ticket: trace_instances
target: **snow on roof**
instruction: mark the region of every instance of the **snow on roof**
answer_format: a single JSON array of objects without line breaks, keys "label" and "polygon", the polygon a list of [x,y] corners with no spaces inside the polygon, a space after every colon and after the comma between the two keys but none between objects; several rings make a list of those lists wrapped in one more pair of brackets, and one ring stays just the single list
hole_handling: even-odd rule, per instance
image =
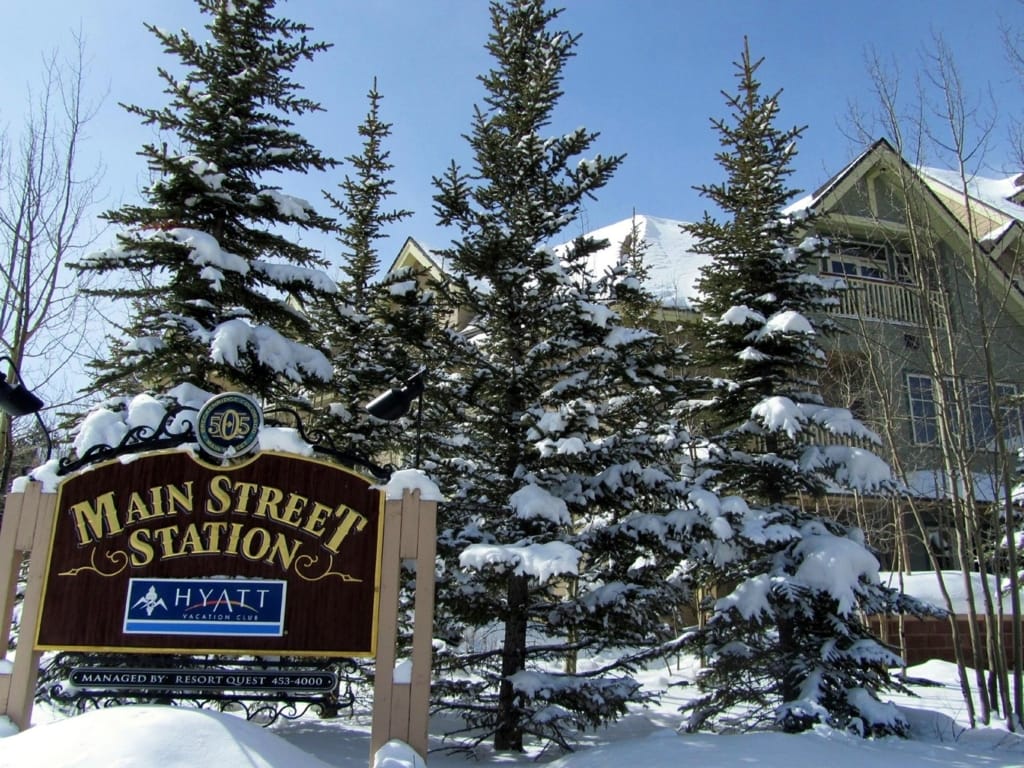
[{"label": "snow on roof", "polygon": [[[636,215],[635,221],[640,239],[648,244],[644,259],[648,269],[646,287],[663,306],[691,310],[701,267],[711,262],[711,256],[693,253],[695,238],[681,230],[684,222],[645,215]],[[591,238],[609,240],[609,246],[593,255],[590,260],[593,271],[598,274],[613,267],[621,257],[622,242],[632,233],[634,218],[628,218],[588,233]]]},{"label": "snow on roof", "polygon": [[[923,571],[911,573],[883,572],[879,575],[883,583],[894,588],[900,588],[907,594],[941,608],[948,608],[939,585],[940,578],[949,596],[953,614],[968,614],[970,601],[963,571]],[[987,578],[993,595],[1009,588],[1006,580],[990,575],[986,576],[976,572],[970,572],[966,575],[970,581],[976,610],[983,611],[983,580]]]},{"label": "snow on roof", "polygon": [[[905,479],[908,490],[913,494],[922,498],[935,499],[950,498],[953,485],[945,471],[940,468],[930,468],[917,470],[910,472]],[[996,478],[989,474],[977,472],[973,474],[973,486],[975,500],[981,502],[993,502],[1000,498],[999,486]],[[966,490],[962,481],[956,481],[959,492],[962,496]]]},{"label": "snow on roof", "polygon": [[[973,199],[1011,219],[1024,222],[1024,207],[1012,201],[1012,197],[1023,190],[1018,184],[1021,175],[1016,174],[1005,178],[997,179],[975,176],[967,180],[967,192]],[[938,184],[945,188],[945,192],[959,194],[963,184],[958,172],[938,168],[920,167],[919,170],[926,183],[934,188]]]}]

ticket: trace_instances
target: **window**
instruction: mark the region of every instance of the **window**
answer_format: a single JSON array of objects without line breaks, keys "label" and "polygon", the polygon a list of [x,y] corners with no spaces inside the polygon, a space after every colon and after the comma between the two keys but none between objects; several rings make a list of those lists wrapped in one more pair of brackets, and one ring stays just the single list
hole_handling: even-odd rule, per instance
[{"label": "window", "polygon": [[930,444],[936,442],[938,438],[936,415],[936,406],[933,391],[933,380],[929,377],[910,374],[907,378],[913,442],[917,444]]},{"label": "window", "polygon": [[889,246],[853,241],[838,241],[831,246],[826,256],[823,271],[835,274],[865,279],[907,281],[909,272],[909,258],[907,254],[901,253]]},{"label": "window", "polygon": [[[947,422],[952,433],[959,434],[961,427],[956,417],[958,403],[964,403],[969,445],[986,450],[995,450],[996,428],[990,401],[990,388],[988,383],[978,380],[968,380],[957,383],[950,377],[942,381],[943,394],[947,405]],[[907,380],[912,436],[914,444],[934,444],[938,439],[937,407],[935,393],[935,382],[931,377],[909,373]],[[1018,389],[1015,384],[999,383],[996,387],[996,397],[999,409],[1005,425],[1007,443],[1012,447],[1024,446],[1021,408],[1017,400]]]}]

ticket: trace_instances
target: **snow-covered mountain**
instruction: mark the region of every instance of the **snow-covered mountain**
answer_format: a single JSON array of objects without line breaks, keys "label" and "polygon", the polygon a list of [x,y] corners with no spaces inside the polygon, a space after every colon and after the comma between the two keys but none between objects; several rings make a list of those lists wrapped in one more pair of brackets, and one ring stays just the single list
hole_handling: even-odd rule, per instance
[{"label": "snow-covered mountain", "polygon": [[710,256],[692,253],[694,238],[681,230],[685,222],[639,214],[634,218],[628,218],[588,233],[592,238],[609,240],[609,246],[592,256],[592,268],[597,275],[615,265],[621,257],[623,242],[630,236],[635,223],[640,239],[648,244],[644,256],[648,271],[647,287],[664,306],[682,309],[692,309],[692,302],[696,294],[695,286],[699,276],[700,268],[710,262]]}]

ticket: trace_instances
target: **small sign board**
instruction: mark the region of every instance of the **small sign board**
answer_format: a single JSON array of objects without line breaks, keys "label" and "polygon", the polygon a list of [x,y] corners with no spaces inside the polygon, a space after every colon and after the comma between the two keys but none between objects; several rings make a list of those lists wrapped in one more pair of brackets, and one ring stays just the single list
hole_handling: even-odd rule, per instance
[{"label": "small sign board", "polygon": [[125,608],[124,629],[125,634],[139,634],[279,637],[283,635],[286,583],[282,580],[188,579],[130,578]]},{"label": "small sign board", "polygon": [[331,693],[338,687],[337,673],[326,671],[265,670],[181,669],[150,669],[115,667],[75,667],[70,671],[69,682],[79,688],[89,690],[147,690],[210,691],[229,690],[237,692]]}]

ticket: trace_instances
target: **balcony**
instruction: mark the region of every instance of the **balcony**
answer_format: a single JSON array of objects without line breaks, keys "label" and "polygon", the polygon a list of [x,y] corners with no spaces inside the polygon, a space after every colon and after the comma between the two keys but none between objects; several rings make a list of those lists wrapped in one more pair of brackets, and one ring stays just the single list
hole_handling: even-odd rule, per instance
[{"label": "balcony", "polygon": [[[924,326],[925,321],[920,294],[916,288],[907,284],[884,280],[856,278],[844,274],[847,290],[840,293],[839,304],[831,308],[830,312],[838,316],[912,326]],[[933,302],[938,302],[938,292],[931,292],[930,296]],[[941,313],[936,313],[936,318],[941,318]]]}]

